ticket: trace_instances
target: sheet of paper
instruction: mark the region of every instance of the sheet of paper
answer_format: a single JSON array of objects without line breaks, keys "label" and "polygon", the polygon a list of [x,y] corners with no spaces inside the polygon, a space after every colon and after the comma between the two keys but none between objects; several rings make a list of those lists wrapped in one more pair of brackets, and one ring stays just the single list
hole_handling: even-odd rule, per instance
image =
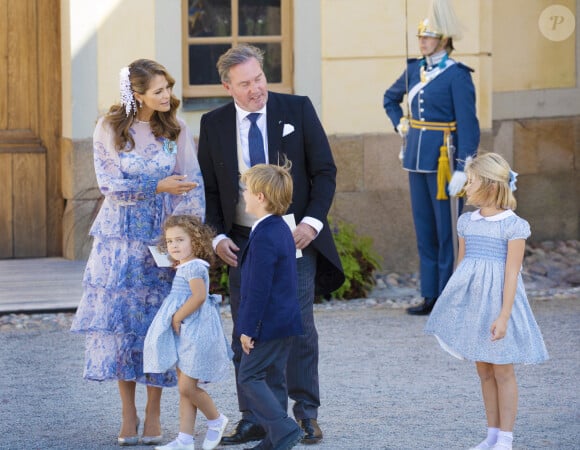
[{"label": "sheet of paper", "polygon": [[156,246],[148,246],[149,249],[158,267],[171,267],[172,263],[166,254],[159,252],[159,251]]},{"label": "sheet of paper", "polygon": [[[290,228],[292,232],[293,232],[296,227],[296,224],[295,219],[293,214],[289,214],[282,216],[285,221]],[[298,258],[302,257],[302,253],[300,249],[296,249],[296,258]]]}]

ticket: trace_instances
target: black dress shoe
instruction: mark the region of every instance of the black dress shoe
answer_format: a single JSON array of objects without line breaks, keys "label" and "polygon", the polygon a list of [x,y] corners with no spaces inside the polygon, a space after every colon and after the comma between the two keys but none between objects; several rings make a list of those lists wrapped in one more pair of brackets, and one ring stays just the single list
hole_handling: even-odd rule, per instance
[{"label": "black dress shoe", "polygon": [[301,419],[297,421],[304,433],[304,435],[300,441],[301,443],[306,444],[316,444],[320,442],[323,438],[323,434],[318,424],[316,419]]},{"label": "black dress shoe", "polygon": [[273,446],[273,450],[290,450],[300,442],[304,435],[302,429],[298,428],[283,438]]},{"label": "black dress shoe", "polygon": [[221,445],[237,445],[252,441],[261,440],[265,437],[266,434],[264,429],[261,425],[255,424],[244,419],[243,419],[238,422],[233,433],[227,436],[223,436],[220,442]]},{"label": "black dress shoe", "polygon": [[264,443],[264,441],[261,441],[259,444],[253,447],[244,448],[243,450],[268,450],[268,449]]},{"label": "black dress shoe", "polygon": [[429,298],[425,297],[423,303],[417,306],[411,307],[407,309],[407,313],[411,315],[428,315],[432,310],[438,298]]}]

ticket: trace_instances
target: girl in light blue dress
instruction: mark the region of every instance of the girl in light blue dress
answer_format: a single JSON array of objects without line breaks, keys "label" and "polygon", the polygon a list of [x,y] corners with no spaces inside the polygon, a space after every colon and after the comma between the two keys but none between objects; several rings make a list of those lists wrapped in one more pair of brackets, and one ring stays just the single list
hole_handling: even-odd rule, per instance
[{"label": "girl in light blue dress", "polygon": [[159,248],[168,254],[175,263],[177,269],[171,289],[149,327],[144,344],[144,371],[148,373],[164,373],[176,366],[180,399],[180,431],[178,437],[167,445],[154,447],[159,450],[194,450],[193,432],[198,408],[208,419],[208,429],[202,448],[206,450],[214,449],[219,443],[228,422],[228,417],[219,413],[213,401],[206,391],[200,388],[198,384],[221,381],[231,373],[231,351],[223,330],[219,308],[221,297],[209,294],[209,266],[214,257],[212,245],[213,231],[194,216],[172,216],[166,220],[163,226],[163,239]]},{"label": "girl in light blue dress", "polygon": [[434,335],[444,349],[454,356],[475,362],[481,384],[488,425],[487,438],[472,449],[508,450],[512,448],[513,428],[517,412],[517,383],[514,370],[514,363],[535,364],[547,360],[548,356],[541,333],[529,305],[520,272],[525,249],[525,240],[530,234],[529,224],[513,212],[517,204],[513,194],[516,175],[500,155],[488,152],[469,161],[466,167],[467,181],[465,189],[468,199],[467,203],[480,208],[476,211],[461,214],[457,226],[459,245],[457,267],[438,300],[426,324],[425,333]]}]

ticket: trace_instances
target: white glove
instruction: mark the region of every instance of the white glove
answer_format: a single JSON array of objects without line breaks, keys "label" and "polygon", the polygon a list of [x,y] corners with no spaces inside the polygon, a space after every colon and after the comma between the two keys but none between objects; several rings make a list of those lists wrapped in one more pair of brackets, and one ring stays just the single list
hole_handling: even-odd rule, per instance
[{"label": "white glove", "polygon": [[404,130],[404,128],[403,124],[399,123],[396,128],[397,131],[400,137],[403,138],[406,136],[406,130]]},{"label": "white glove", "polygon": [[448,191],[451,196],[456,196],[463,188],[467,180],[466,174],[462,171],[454,171],[451,179],[448,185]]},{"label": "white glove", "polygon": [[396,127],[396,129],[401,138],[405,138],[408,133],[409,129],[409,121],[406,117],[402,117],[399,122],[399,123]]}]

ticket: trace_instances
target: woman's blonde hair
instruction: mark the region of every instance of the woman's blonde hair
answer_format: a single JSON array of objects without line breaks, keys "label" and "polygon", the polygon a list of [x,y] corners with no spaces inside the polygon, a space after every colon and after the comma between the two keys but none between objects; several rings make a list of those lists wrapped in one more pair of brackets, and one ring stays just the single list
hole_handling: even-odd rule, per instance
[{"label": "woman's blonde hair", "polygon": [[[165,67],[155,61],[146,59],[139,59],[134,61],[128,66],[131,89],[133,93],[146,94],[152,79],[157,75],[165,77],[170,88],[174,86],[175,80],[169,73]],[[129,130],[135,119],[135,115],[126,113],[125,106],[119,103],[110,107],[105,119],[111,126],[115,135],[115,143],[117,151],[129,151],[134,148],[135,142]],[[170,98],[170,108],[168,112],[155,111],[150,120],[150,126],[154,136],[158,138],[163,137],[175,142],[179,135],[181,128],[176,116],[177,110],[180,104],[180,100],[172,94]]]},{"label": "woman's blonde hair", "polygon": [[166,219],[162,228],[163,236],[158,245],[159,252],[167,253],[169,258],[171,258],[168,253],[165,237],[166,233],[169,228],[178,227],[182,229],[187,233],[191,240],[193,253],[196,257],[207,261],[211,266],[215,261],[215,256],[212,245],[212,241],[215,235],[214,230],[209,226],[203,223],[198,217],[190,215],[175,215]]},{"label": "woman's blonde hair", "polygon": [[481,183],[478,190],[468,197],[467,204],[478,206],[494,206],[501,209],[508,209],[515,210],[517,205],[516,200],[510,187],[510,167],[506,160],[500,155],[496,153],[486,153],[478,156],[466,163],[465,171],[468,178],[475,177],[479,179]]},{"label": "woman's blonde hair", "polygon": [[266,211],[271,214],[282,215],[287,211],[292,201],[293,181],[290,174],[291,162],[286,159],[283,166],[268,164],[257,164],[242,174],[241,181],[250,192],[254,194],[262,193],[267,200]]}]

